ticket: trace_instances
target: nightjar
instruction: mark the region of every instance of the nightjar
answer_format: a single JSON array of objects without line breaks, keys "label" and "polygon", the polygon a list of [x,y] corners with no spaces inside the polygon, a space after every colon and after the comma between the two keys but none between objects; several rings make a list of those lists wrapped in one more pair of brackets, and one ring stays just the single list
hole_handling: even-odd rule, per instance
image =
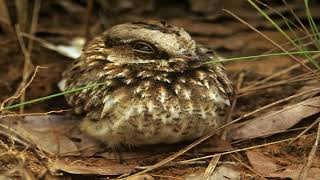
[{"label": "nightjar", "polygon": [[66,99],[69,104],[74,107],[75,112],[85,115],[80,127],[82,132],[103,142],[110,147],[115,147],[121,144],[136,146],[163,143],[168,144],[186,140],[196,139],[226,123],[225,115],[230,103],[230,98],[233,93],[233,88],[222,65],[218,63],[209,63],[220,59],[215,53],[197,45],[187,32],[181,28],[155,21],[157,22],[135,22],[116,25],[91,41],[84,50],[80,58],[75,61],[63,74],[63,91],[80,87],[98,85],[93,87],[67,94]]}]

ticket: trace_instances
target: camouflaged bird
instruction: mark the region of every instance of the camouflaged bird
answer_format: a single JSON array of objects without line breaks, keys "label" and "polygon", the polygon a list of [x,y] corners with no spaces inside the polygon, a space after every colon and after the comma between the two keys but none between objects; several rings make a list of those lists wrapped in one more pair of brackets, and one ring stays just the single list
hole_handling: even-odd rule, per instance
[{"label": "camouflaged bird", "polygon": [[110,147],[114,147],[121,144],[136,146],[163,143],[168,144],[186,140],[196,139],[226,123],[225,117],[226,111],[230,105],[230,98],[233,93],[233,89],[223,67],[218,63],[207,63],[221,59],[212,52],[212,51],[199,47],[186,31],[181,28],[169,25],[163,22],[135,22],[116,25],[91,41],[84,50],[80,58],[73,63],[63,74],[64,91],[80,87],[103,83],[98,86],[67,94],[66,99],[74,108],[76,113],[84,113],[85,117],[81,124],[81,130],[88,135],[102,141]]}]

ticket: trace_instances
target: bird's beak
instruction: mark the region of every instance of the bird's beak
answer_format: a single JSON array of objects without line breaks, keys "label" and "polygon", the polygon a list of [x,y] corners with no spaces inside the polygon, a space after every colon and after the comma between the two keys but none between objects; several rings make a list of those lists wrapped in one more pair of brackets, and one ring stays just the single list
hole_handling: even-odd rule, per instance
[{"label": "bird's beak", "polygon": [[182,53],[182,54],[175,57],[175,60],[180,61],[195,61],[199,60],[199,56],[197,54],[189,52],[186,52]]}]

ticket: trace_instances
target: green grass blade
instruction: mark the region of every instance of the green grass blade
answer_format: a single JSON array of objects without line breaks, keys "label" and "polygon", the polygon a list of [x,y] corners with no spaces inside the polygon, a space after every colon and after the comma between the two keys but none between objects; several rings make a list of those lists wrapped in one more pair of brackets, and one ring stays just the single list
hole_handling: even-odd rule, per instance
[{"label": "green grass blade", "polygon": [[249,56],[241,57],[229,58],[222,60],[217,60],[219,61],[213,60],[214,61],[209,61],[203,64],[217,63],[224,62],[242,61],[243,60],[257,60],[258,58],[267,57],[281,56],[292,55],[304,55],[306,53],[311,54],[320,53],[320,49],[319,51],[299,51],[286,53],[286,52],[281,53],[277,53],[265,54]]},{"label": "green grass blade", "polygon": [[0,109],[0,111],[4,110],[8,110],[22,106],[31,104],[39,102],[46,100],[51,99],[55,97],[62,96],[66,94],[67,94],[79,91],[86,89],[92,88],[103,85],[106,83],[104,82],[102,83],[97,83],[93,85],[90,85],[73,89],[59,93],[54,94],[47,96],[42,97],[28,101],[4,107],[3,109]]},{"label": "green grass blade", "polygon": [[[302,50],[299,45],[284,31],[282,29],[275,21],[271,18],[255,3],[251,0],[247,0],[251,5],[271,23],[286,39],[293,45],[298,48],[298,50],[306,52],[303,48]],[[320,69],[320,65],[309,55],[308,54],[304,54],[305,57],[318,69]]]},{"label": "green grass blade", "polygon": [[318,49],[320,49],[320,36],[316,23],[315,23],[310,10],[309,7],[309,5],[308,0],[304,0],[305,7],[308,20],[309,24],[310,27],[312,32],[315,36],[316,37],[314,37],[316,41],[315,40]]}]

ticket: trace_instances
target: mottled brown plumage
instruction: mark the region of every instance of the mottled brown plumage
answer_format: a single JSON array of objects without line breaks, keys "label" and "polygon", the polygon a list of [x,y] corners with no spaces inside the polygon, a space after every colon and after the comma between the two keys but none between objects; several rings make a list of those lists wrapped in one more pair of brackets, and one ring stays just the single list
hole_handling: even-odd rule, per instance
[{"label": "mottled brown plumage", "polygon": [[73,63],[65,72],[63,76],[64,90],[69,90],[74,88],[103,82],[105,84],[66,95],[67,102],[74,107],[76,113],[84,113],[85,117],[81,125],[81,130],[88,135],[100,140],[112,147],[122,144],[139,146],[148,144],[171,143],[198,138],[207,133],[226,123],[225,113],[230,104],[230,97],[233,92],[232,86],[226,75],[224,68],[218,63],[210,64],[205,62],[220,59],[211,51],[199,47],[183,29],[160,22],[137,22],[117,25],[92,40],[84,50],[80,58]]}]

